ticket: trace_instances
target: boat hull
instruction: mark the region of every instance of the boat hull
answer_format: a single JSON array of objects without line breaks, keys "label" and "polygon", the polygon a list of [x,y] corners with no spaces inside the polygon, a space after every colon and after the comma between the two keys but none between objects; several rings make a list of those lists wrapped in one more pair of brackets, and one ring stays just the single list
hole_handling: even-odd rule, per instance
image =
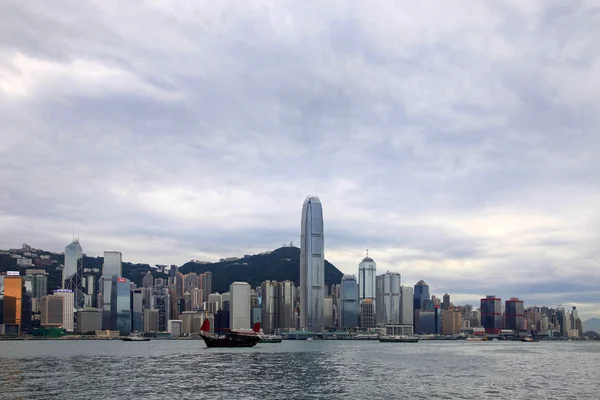
[{"label": "boat hull", "polygon": [[252,347],[256,345],[260,340],[259,336],[255,335],[228,334],[224,336],[213,336],[203,335],[201,336],[205,343],[207,347],[211,348],[215,348],[219,347],[223,348],[240,347]]},{"label": "boat hull", "polygon": [[121,339],[122,341],[135,342],[144,342],[152,340],[149,338],[134,338],[126,337]]},{"label": "boat hull", "polygon": [[407,343],[416,343],[419,341],[418,338],[410,338],[390,337],[380,337],[378,341],[382,342]]}]

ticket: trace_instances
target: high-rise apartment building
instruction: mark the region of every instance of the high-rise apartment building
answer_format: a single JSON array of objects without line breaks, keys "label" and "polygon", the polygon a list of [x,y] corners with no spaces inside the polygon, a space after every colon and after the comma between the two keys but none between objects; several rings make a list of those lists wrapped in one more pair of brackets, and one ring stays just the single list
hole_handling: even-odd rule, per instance
[{"label": "high-rise apartment building", "polygon": [[315,196],[310,196],[305,199],[302,210],[301,227],[300,277],[300,326],[303,331],[320,332],[324,331],[323,312],[323,306],[325,291],[324,273],[325,269],[324,250],[324,226],[322,205],[319,198]]},{"label": "high-rise apartment building", "polygon": [[487,298],[482,298],[480,306],[481,318],[481,325],[485,328],[485,332],[489,334],[498,334],[503,326],[503,321],[501,309],[502,309],[501,300],[500,298],[496,298],[495,295],[489,295],[485,297]]},{"label": "high-rise apartment building", "polygon": [[245,282],[233,282],[230,286],[230,322],[229,320],[230,329],[235,330],[246,329],[250,329],[251,308],[250,305],[250,285]]},{"label": "high-rise apartment building", "polygon": [[399,273],[389,272],[390,271],[376,277],[376,318],[378,326],[393,325],[400,325],[400,299],[401,277]]},{"label": "high-rise apartment building", "polygon": [[343,275],[341,283],[341,310],[340,314],[341,318],[340,324],[340,328],[345,329],[353,329],[359,326],[359,298],[358,284],[355,275]]},{"label": "high-rise apartment building", "polygon": [[212,273],[209,271],[203,273],[198,276],[198,286],[201,290],[202,288],[203,297],[202,301],[204,302],[208,301],[208,297],[212,292]]},{"label": "high-rise apartment building", "polygon": [[142,286],[145,288],[149,288],[153,287],[154,283],[154,279],[152,274],[149,270],[145,275],[142,280]]},{"label": "high-rise apartment building", "polygon": [[47,295],[48,285],[48,274],[45,270],[41,269],[27,269],[25,279],[29,279],[32,283],[32,294],[35,299],[41,301],[42,297]]},{"label": "high-rise apartment building", "polygon": [[68,332],[74,332],[75,324],[75,317],[74,313],[75,307],[75,299],[74,292],[69,289],[58,289],[53,291],[53,296],[58,296],[63,298],[63,328]]}]

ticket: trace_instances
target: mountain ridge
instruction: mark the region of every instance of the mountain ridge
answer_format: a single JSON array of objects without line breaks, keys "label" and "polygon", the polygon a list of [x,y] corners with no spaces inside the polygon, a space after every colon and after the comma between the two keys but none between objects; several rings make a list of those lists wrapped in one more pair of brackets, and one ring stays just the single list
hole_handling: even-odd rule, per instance
[{"label": "mountain ridge", "polygon": [[[195,272],[200,273],[208,271],[212,272],[212,292],[225,292],[229,290],[229,285],[235,281],[246,281],[253,287],[259,286],[264,280],[273,280],[277,281],[290,280],[299,286],[299,270],[300,248],[291,246],[277,248],[273,251],[238,257],[232,257],[215,262],[200,263],[191,261],[180,266],[179,271],[183,273]],[[10,270],[19,270],[23,276],[27,269],[45,269],[48,273],[48,292],[61,287],[62,269],[58,268],[59,264],[64,264],[64,255],[39,249],[34,250],[39,255],[47,255],[57,263],[46,267],[32,266],[18,266],[16,259],[7,254],[0,254],[0,273]],[[159,272],[157,268],[143,263],[134,263],[123,261],[123,276],[133,282],[138,286],[141,286],[143,277],[149,270],[155,278],[167,278],[166,274]],[[328,285],[340,283],[343,274],[331,263],[325,260],[325,283]],[[103,262],[103,257],[99,256],[95,257],[84,256],[83,263],[84,268],[100,270],[95,275],[99,276]]]}]

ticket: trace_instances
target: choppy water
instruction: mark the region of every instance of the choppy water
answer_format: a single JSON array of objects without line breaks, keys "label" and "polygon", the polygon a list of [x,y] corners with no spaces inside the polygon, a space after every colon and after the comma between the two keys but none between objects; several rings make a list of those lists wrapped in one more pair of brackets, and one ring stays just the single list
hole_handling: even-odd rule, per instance
[{"label": "choppy water", "polygon": [[490,398],[515,399],[600,399],[600,343],[563,342],[543,343],[515,343],[421,342],[417,344],[383,343],[368,341],[285,341],[280,344],[262,344],[250,349],[207,349],[201,341],[162,341],[140,342],[103,341],[0,341],[0,399],[76,399],[117,398],[160,399],[167,398],[190,399],[196,398],[227,399],[291,398],[422,399],[483,399]]}]

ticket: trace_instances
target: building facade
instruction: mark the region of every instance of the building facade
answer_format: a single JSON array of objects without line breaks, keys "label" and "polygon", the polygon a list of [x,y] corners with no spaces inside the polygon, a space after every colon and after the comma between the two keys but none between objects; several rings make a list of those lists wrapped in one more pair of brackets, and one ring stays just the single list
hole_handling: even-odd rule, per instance
[{"label": "building facade", "polygon": [[359,295],[358,284],[355,275],[343,275],[341,283],[341,309],[340,313],[341,319],[340,324],[340,328],[345,329],[353,329],[359,327]]},{"label": "building facade", "polygon": [[75,306],[75,299],[74,292],[69,289],[58,289],[53,291],[53,296],[59,296],[63,298],[63,328],[68,332],[74,332],[75,326],[75,318],[74,314]]},{"label": "building facade", "polygon": [[507,329],[517,331],[521,331],[525,330],[524,307],[523,301],[515,297],[513,297],[505,301],[505,324],[504,328]]},{"label": "building facade", "polygon": [[84,333],[93,332],[101,330],[102,326],[102,310],[95,308],[85,308],[77,311],[78,315],[77,319],[76,332],[80,333]]},{"label": "building facade", "polygon": [[59,296],[47,295],[42,297],[41,304],[41,326],[45,328],[54,327],[60,328],[63,327],[63,297]]},{"label": "building facade", "polygon": [[322,205],[319,198],[315,196],[310,196],[305,199],[302,210],[301,227],[300,277],[300,328],[305,331],[314,332],[320,332],[324,331],[323,310],[323,305],[325,294],[325,287],[324,274],[325,270],[324,247],[324,226]]},{"label": "building facade", "polygon": [[481,320],[481,324],[487,334],[498,334],[503,327],[503,323],[501,299],[494,296],[496,295],[489,295],[484,298],[482,297],[480,306]]},{"label": "building facade", "polygon": [[[15,271],[14,275],[8,275],[4,276],[4,288],[3,311],[3,323],[17,326],[17,334],[21,333],[22,304],[23,296],[23,280],[19,273]],[[10,270],[9,273],[13,273]]]},{"label": "building facade", "polygon": [[104,258],[102,270],[102,277],[112,278],[113,276],[122,277],[122,253],[117,251],[104,251]]},{"label": "building facade", "polygon": [[230,315],[229,328],[233,330],[250,329],[251,310],[250,299],[250,285],[245,282],[233,282],[230,286]]},{"label": "building facade", "polygon": [[376,277],[376,305],[375,309],[377,325],[379,326],[392,325],[400,325],[400,299],[401,277],[399,273],[391,272],[390,271]]}]

